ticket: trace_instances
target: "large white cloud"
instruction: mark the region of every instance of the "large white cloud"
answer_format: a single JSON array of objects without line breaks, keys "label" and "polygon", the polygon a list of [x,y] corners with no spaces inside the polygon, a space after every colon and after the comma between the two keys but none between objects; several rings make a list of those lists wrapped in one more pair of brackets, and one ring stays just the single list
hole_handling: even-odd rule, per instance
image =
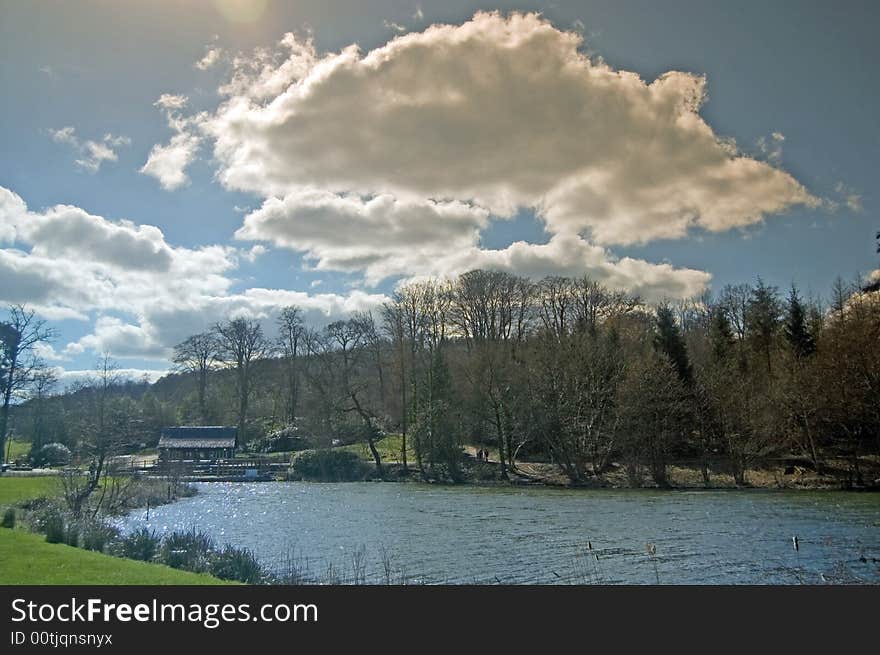
[{"label": "large white cloud", "polygon": [[815,206],[820,202],[784,170],[741,154],[729,139],[719,137],[698,113],[706,96],[704,77],[672,70],[651,82],[583,55],[581,35],[559,30],[536,14],[479,13],[463,25],[438,25],[394,39],[384,46],[363,54],[354,46],[321,57],[310,43],[287,34],[278,53],[259,52],[251,59],[239,58],[224,101],[214,114],[199,121],[200,129],[212,138],[220,179],[227,187],[280,198],[308,187],[364,196],[381,194],[473,202],[498,215],[509,215],[520,206],[535,208],[554,234],[588,234],[595,243],[622,244],[684,236],[691,226],[716,231],[749,225],[796,205]]}]

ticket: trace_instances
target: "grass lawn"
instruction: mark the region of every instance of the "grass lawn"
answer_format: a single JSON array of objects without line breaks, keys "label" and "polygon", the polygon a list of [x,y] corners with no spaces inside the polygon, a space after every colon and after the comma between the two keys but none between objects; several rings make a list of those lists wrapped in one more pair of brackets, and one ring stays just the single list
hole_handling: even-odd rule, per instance
[{"label": "grass lawn", "polygon": [[0,506],[15,504],[34,498],[53,496],[59,493],[59,483],[56,476],[35,476],[31,477],[19,476],[5,476],[0,476]]},{"label": "grass lawn", "polygon": [[[376,443],[377,449],[383,462],[401,462],[401,455],[402,437],[398,434],[388,434]],[[372,455],[366,442],[343,446],[342,449],[351,451],[358,455],[363,459],[373,461]],[[412,438],[407,438],[407,460],[411,463],[415,462],[415,454],[412,445]]]},{"label": "grass lawn", "polygon": [[227,583],[211,576],[176,570],[166,566],[114,557],[61,544],[48,544],[42,536],[15,530],[0,528],[0,584],[69,585],[210,585]]},{"label": "grass lawn", "polygon": [[31,445],[30,441],[21,441],[14,439],[7,440],[6,446],[8,450],[7,462],[13,462],[20,458],[26,458],[30,451]]}]

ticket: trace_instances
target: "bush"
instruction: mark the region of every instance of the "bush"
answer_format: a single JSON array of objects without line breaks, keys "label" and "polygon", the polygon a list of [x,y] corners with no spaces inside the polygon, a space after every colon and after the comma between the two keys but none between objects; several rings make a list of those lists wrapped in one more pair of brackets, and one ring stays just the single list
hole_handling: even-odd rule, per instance
[{"label": "bush", "polygon": [[150,561],[155,558],[159,550],[161,543],[161,539],[155,532],[143,527],[120,539],[119,550],[121,555],[126,558],[144,561]]},{"label": "bush", "polygon": [[269,435],[251,444],[251,450],[255,452],[270,453],[278,452],[301,451],[307,449],[310,445],[308,440],[304,435],[300,434],[297,428],[293,426],[288,426]]},{"label": "bush", "polygon": [[49,543],[65,543],[67,535],[64,517],[62,513],[56,509],[51,509],[39,519],[38,526],[46,535],[46,541]]},{"label": "bush", "polygon": [[364,477],[366,468],[361,459],[354,453],[346,450],[334,449],[322,449],[302,453],[293,461],[292,470],[295,476],[301,479],[332,482],[359,480]]},{"label": "bush", "polygon": [[112,526],[96,520],[91,520],[80,523],[78,527],[79,539],[82,548],[98,552],[105,552],[111,544],[119,538],[119,530]]},{"label": "bush", "polygon": [[193,528],[185,532],[175,532],[169,535],[163,540],[161,550],[161,561],[171,567],[201,573],[206,572],[209,568],[211,556],[215,550],[213,540],[207,534],[197,531]]},{"label": "bush", "polygon": [[15,527],[16,519],[16,513],[14,508],[7,508],[3,516],[1,524],[3,528],[7,528],[11,529]]},{"label": "bush", "polygon": [[58,442],[54,442],[45,445],[31,455],[32,464],[36,467],[59,466],[69,464],[71,459],[71,450],[66,446]]},{"label": "bush", "polygon": [[215,553],[210,564],[209,572],[218,578],[238,581],[249,584],[257,584],[264,580],[264,573],[254,554],[249,550],[226,545],[223,550]]}]

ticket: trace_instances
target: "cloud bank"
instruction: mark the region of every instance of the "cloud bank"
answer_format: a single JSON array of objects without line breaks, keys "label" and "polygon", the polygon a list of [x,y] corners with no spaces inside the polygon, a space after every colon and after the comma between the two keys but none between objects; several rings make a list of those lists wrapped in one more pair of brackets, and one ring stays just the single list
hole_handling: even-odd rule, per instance
[{"label": "cloud bank", "polygon": [[239,265],[240,250],[228,246],[208,245],[193,249],[170,245],[159,228],[125,221],[111,221],[74,206],[60,205],[38,212],[30,211],[20,196],[0,186],[0,280],[0,303],[26,303],[51,320],[67,319],[94,320],[92,332],[50,354],[52,359],[110,352],[116,357],[167,361],[173,345],[221,320],[238,315],[271,322],[280,308],[293,303],[302,307],[309,322],[320,323],[374,307],[386,299],[383,295],[355,291],[348,294],[316,294],[276,289],[250,288],[240,292],[231,292],[235,281],[231,275]]}]

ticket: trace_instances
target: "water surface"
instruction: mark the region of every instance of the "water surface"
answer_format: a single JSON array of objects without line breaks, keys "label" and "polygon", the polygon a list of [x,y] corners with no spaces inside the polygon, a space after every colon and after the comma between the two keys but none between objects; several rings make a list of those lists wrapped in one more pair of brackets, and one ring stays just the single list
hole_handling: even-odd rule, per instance
[{"label": "water surface", "polygon": [[[290,483],[200,483],[198,495],[161,507],[133,512],[118,522],[127,531],[143,525],[160,532],[196,527],[211,534],[218,542],[251,548],[266,566],[281,570],[291,558],[314,577],[326,576],[329,569],[351,581],[358,567],[358,550],[363,550],[367,581],[384,582],[383,549],[391,559],[395,578],[424,583],[662,583],[666,584],[880,582],[880,495],[866,493],[744,490],[732,491],[571,490],[538,488],[447,486],[392,483]],[[792,537],[798,536],[799,550],[793,548]],[[651,556],[647,544],[653,544],[657,555]]]}]

